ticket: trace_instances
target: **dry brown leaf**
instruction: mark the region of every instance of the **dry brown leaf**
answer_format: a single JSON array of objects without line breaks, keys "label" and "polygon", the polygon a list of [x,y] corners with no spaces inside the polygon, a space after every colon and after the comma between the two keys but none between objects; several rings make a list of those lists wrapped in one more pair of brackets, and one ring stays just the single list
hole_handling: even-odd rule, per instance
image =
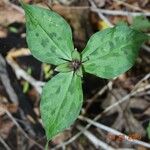
[{"label": "dry brown leaf", "polygon": [[8,103],[6,104],[1,103],[0,106],[0,116],[4,114],[5,114],[5,112],[6,110],[12,113],[18,112],[17,111],[18,108],[17,105]]},{"label": "dry brown leaf", "polygon": [[14,125],[12,121],[8,119],[3,119],[1,116],[0,121],[0,134],[5,140],[7,138],[11,130]]},{"label": "dry brown leaf", "polygon": [[147,107],[149,104],[149,102],[142,98],[132,98],[132,100],[130,102],[130,108],[132,108],[137,109],[135,108],[140,109],[144,111]]},{"label": "dry brown leaf", "polygon": [[57,135],[54,140],[51,141],[55,144],[60,144],[64,141],[71,137],[71,135],[70,131],[64,131],[64,132]]},{"label": "dry brown leaf", "polygon": [[146,109],[146,111],[142,114],[144,115],[148,115],[150,118],[150,108]]},{"label": "dry brown leaf", "polygon": [[7,29],[0,26],[0,38],[4,38],[7,37]]},{"label": "dry brown leaf", "polygon": [[23,23],[24,21],[24,14],[20,12],[14,8],[13,8],[11,4],[9,3],[4,2],[4,0],[0,0],[0,25],[5,26],[6,26],[12,23],[16,22]]}]

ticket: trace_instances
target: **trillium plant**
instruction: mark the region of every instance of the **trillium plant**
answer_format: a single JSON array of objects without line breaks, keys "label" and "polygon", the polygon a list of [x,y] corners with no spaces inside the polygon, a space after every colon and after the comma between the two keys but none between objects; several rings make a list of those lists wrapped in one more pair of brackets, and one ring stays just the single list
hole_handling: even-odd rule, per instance
[{"label": "trillium plant", "polygon": [[131,28],[124,24],[103,30],[92,35],[82,53],[79,53],[74,47],[72,39],[72,32],[70,27],[66,21],[59,15],[53,11],[35,6],[22,3],[25,12],[26,22],[27,44],[33,56],[39,60],[45,63],[52,64],[56,66],[55,70],[59,73],[54,76],[51,80],[47,82],[43,88],[41,97],[40,108],[41,116],[46,133],[47,139],[48,141],[60,132],[67,128],[75,121],[79,114],[82,106],[83,101],[82,82],[83,73],[86,72],[97,76],[102,78],[109,79],[116,77],[121,74],[130,69],[133,65],[138,55],[139,49],[141,45],[144,41],[148,40],[148,36],[141,32],[135,30]]}]

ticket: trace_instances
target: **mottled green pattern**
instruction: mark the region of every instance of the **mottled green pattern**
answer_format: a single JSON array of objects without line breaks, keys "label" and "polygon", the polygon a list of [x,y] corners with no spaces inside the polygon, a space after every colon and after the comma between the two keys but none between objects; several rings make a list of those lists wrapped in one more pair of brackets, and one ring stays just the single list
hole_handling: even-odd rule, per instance
[{"label": "mottled green pattern", "polygon": [[72,58],[73,60],[77,60],[80,61],[81,60],[81,56],[79,52],[78,52],[76,48],[72,53]]},{"label": "mottled green pattern", "polygon": [[26,20],[27,40],[28,46],[34,56],[41,61],[44,62],[56,65],[66,62],[60,58],[71,60],[71,56],[72,52],[74,49],[72,39],[72,34],[70,26],[67,23],[63,18],[56,13],[47,9],[41,8],[33,5],[29,5],[23,4],[26,16]]},{"label": "mottled green pattern", "polygon": [[70,62],[66,62],[66,63],[61,64],[55,68],[55,71],[60,72],[69,72],[73,71],[73,68],[70,67]]},{"label": "mottled green pattern", "polygon": [[70,126],[75,120],[78,116],[82,106],[83,100],[81,79],[82,75],[83,77],[82,68],[87,72],[98,76],[104,78],[113,78],[126,71],[133,65],[138,54],[139,48],[143,42],[147,39],[146,35],[137,31],[131,29],[125,25],[120,25],[113,28],[110,28],[98,33],[94,34],[90,39],[86,47],[83,51],[81,56],[79,52],[75,50],[73,45],[71,28],[63,18],[56,13],[47,9],[42,8],[32,5],[28,5],[21,3],[25,11],[26,17],[27,42],[33,56],[40,60],[40,61],[56,65],[56,70],[60,73],[55,76],[48,82],[45,85],[42,92],[40,107],[41,116],[46,133],[47,139],[48,141],[57,134]]},{"label": "mottled green pattern", "polygon": [[82,92],[81,82],[81,78],[72,72],[68,72],[70,73],[60,73],[54,77],[44,86],[42,94],[42,98],[40,106],[40,108],[42,120],[46,130],[47,139],[49,140],[54,136],[57,134],[70,126],[78,116],[82,106],[83,97]]},{"label": "mottled green pattern", "polygon": [[133,18],[133,21],[131,26],[132,28],[137,30],[140,31],[150,31],[150,20],[144,16],[137,16]]},{"label": "mottled green pattern", "polygon": [[86,72],[93,74],[100,77],[109,79],[117,76],[126,71],[132,67],[136,59],[141,45],[148,37],[144,34],[140,32],[134,30],[125,25],[119,25],[115,27],[107,29],[101,32],[98,32],[91,37],[85,48],[82,53],[82,59],[83,61],[87,60],[87,61],[83,63],[84,68]]}]

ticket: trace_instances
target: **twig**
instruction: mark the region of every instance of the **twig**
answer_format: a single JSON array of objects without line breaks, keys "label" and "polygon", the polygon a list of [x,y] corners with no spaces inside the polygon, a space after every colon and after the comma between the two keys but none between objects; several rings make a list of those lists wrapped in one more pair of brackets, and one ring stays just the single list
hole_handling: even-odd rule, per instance
[{"label": "twig", "polygon": [[5,3],[9,5],[10,5],[10,7],[14,8],[14,9],[23,14],[24,14],[24,12],[22,8],[12,3],[8,0],[4,0]]},{"label": "twig", "polygon": [[28,139],[33,143],[38,146],[41,150],[45,150],[43,149],[45,148],[38,143],[29,137],[27,134],[22,128],[11,114],[6,108],[5,111],[5,112],[8,116],[18,128],[24,135],[27,139]]},{"label": "twig", "polygon": [[124,1],[116,0],[112,0],[117,3],[125,6],[134,10],[140,11],[143,12],[149,12],[147,11],[142,9],[137,6],[130,4],[129,4]]},{"label": "twig", "polygon": [[67,141],[60,144],[51,149],[52,150],[56,150],[62,147],[64,147],[76,140],[81,134],[82,136],[82,132],[79,132],[76,134]]},{"label": "twig", "polygon": [[139,86],[140,88],[141,83],[144,81],[149,79],[150,77],[150,73],[147,74],[135,85],[133,90],[136,90]]},{"label": "twig", "polygon": [[150,13],[148,12],[142,12],[144,13],[140,12],[131,12],[127,11],[115,10],[102,9],[96,8],[91,7],[90,9],[94,12],[97,12],[98,14],[99,11],[104,14],[114,16],[118,16],[116,15],[121,16],[134,16],[132,17],[138,16],[142,16],[142,15],[146,16],[150,16]]},{"label": "twig", "polygon": [[[113,27],[113,26],[110,22],[101,12],[101,11],[96,12],[98,13],[99,17],[103,20],[111,27]],[[97,10],[97,8],[95,4],[92,0],[89,0],[90,4],[91,4],[92,8]]]},{"label": "twig", "polygon": [[20,12],[20,13],[25,14],[23,9],[21,8],[23,7],[20,7],[12,3],[9,3],[11,6],[13,8]]},{"label": "twig", "polygon": [[[8,76],[8,74],[6,68],[6,63],[4,58],[0,55],[0,77],[1,81],[3,84],[10,99],[16,107],[19,103],[19,99],[17,95],[10,82],[10,80]],[[25,126],[28,130],[31,135],[35,136],[35,134],[33,130],[32,129],[29,124],[25,124]],[[20,114],[22,118],[25,118],[25,115],[23,111],[22,114],[20,110]]]},{"label": "twig", "polygon": [[42,91],[42,87],[40,86],[42,86],[46,83],[39,81],[35,80],[34,78],[29,75],[22,69],[17,65],[13,59],[7,56],[6,59],[9,65],[12,67],[15,72],[18,79],[22,78],[21,77],[27,81],[35,88],[38,93],[41,93]]},{"label": "twig", "polygon": [[6,149],[7,150],[11,150],[11,149],[3,139],[0,135],[0,141]]},{"label": "twig", "polygon": [[146,50],[148,52],[150,52],[150,47],[144,44],[143,46],[142,44],[142,48]]},{"label": "twig", "polygon": [[140,141],[136,139],[132,139],[128,136],[116,130],[102,124],[94,121],[88,118],[81,116],[79,116],[79,120],[80,119],[89,123],[97,127],[98,128],[102,129],[108,132],[109,133],[111,133],[115,135],[119,135],[120,137],[120,135],[124,137],[125,139],[131,143],[140,145],[145,147],[150,148],[150,144],[146,143],[147,142]]},{"label": "twig", "polygon": [[[149,73],[143,77],[138,83],[138,84],[150,78],[150,73]],[[136,85],[137,85],[137,84],[136,83]]]},{"label": "twig", "polygon": [[101,147],[102,148],[105,150],[116,150],[110,146],[106,143],[104,143],[104,142],[100,140],[90,132],[86,130],[87,131],[84,131],[82,130],[85,129],[83,127],[78,125],[77,128],[78,129],[82,132],[83,131],[83,134],[90,140],[97,149]]},{"label": "twig", "polygon": [[10,100],[15,104],[18,105],[19,101],[18,103],[18,98],[12,86],[11,87],[11,83],[6,69],[6,64],[5,60],[1,54],[0,55],[0,78],[3,85],[4,86],[6,91],[8,95]]},{"label": "twig", "polygon": [[89,102],[87,105],[85,109],[85,114],[89,108],[94,101],[100,96],[108,89],[112,87],[113,83],[114,82],[110,81],[106,84],[108,85],[106,85],[96,94],[91,98],[86,101],[90,101]]},{"label": "twig", "polygon": [[[136,6],[136,9],[134,5],[134,9],[138,10],[143,11],[143,13],[139,12],[131,12],[116,10],[108,10],[104,9],[92,8],[88,6],[70,6],[72,7],[68,6],[70,7],[65,6],[61,6],[62,8],[69,9],[89,9],[89,7],[92,11],[96,11],[100,10],[102,14],[103,13],[109,15],[117,15],[126,16],[130,15],[133,16],[137,16],[141,15],[150,16],[150,13],[141,9],[137,7]],[[10,3],[11,6],[15,9],[24,14],[24,12],[22,8],[14,4]],[[133,6],[131,5],[130,5],[132,8],[133,10]],[[129,3],[128,6],[129,8]],[[127,7],[127,4],[126,5]]]},{"label": "twig", "polygon": [[29,134],[33,137],[37,136],[36,135],[36,134],[31,125],[30,124],[29,120],[25,117],[27,117],[22,109],[19,109],[18,112],[19,112],[23,122],[24,121],[27,123],[24,124],[25,130],[26,132],[27,130]]},{"label": "twig", "polygon": [[18,49],[13,49],[8,52],[7,57],[7,58],[11,58],[9,59],[23,56],[30,56],[31,54],[30,50],[27,48],[20,48]]}]

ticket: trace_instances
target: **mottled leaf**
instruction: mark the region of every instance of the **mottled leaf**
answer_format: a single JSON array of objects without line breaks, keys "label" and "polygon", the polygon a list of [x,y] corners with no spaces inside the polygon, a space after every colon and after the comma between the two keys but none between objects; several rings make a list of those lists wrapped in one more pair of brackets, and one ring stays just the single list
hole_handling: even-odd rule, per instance
[{"label": "mottled leaf", "polygon": [[76,50],[78,49],[75,49],[72,53],[72,58],[73,60],[77,60],[80,61],[81,59],[80,53]]},{"label": "mottled leaf", "polygon": [[107,79],[115,77],[126,71],[132,67],[138,55],[139,49],[142,43],[148,39],[148,36],[143,33],[137,31],[132,29],[125,25],[119,25],[117,26],[112,28],[106,29],[100,32],[95,33],[92,37],[91,37],[82,53],[82,58],[84,70],[87,72],[103,78],[107,78]]},{"label": "mottled leaf", "polygon": [[81,66],[76,70],[76,74],[81,77],[83,77],[83,73],[82,66]]},{"label": "mottled leaf", "polygon": [[149,138],[150,140],[150,121],[147,128],[148,139]]},{"label": "mottled leaf", "polygon": [[72,39],[72,34],[70,26],[68,24],[61,16],[54,12],[50,10],[42,8],[32,5],[22,4],[23,7],[25,11],[26,21],[26,25],[27,41],[29,49],[30,49],[33,56],[40,60],[40,61],[56,65],[66,62],[62,59],[71,60],[71,56],[72,52],[74,49]]},{"label": "mottled leaf", "polygon": [[137,16],[133,18],[133,22],[131,26],[133,28],[140,31],[150,31],[150,21],[144,16]]},{"label": "mottled leaf", "polygon": [[72,72],[67,72],[69,73],[60,73],[54,77],[44,86],[42,94],[42,98],[40,106],[41,115],[44,126],[46,131],[47,139],[49,140],[54,136],[65,129],[69,127],[75,120],[78,116],[82,106],[82,99],[83,101],[81,82],[81,78]]},{"label": "mottled leaf", "polygon": [[56,67],[55,70],[55,71],[60,72],[69,72],[73,71],[73,68],[71,68],[70,63],[71,62],[68,62],[61,64]]}]

